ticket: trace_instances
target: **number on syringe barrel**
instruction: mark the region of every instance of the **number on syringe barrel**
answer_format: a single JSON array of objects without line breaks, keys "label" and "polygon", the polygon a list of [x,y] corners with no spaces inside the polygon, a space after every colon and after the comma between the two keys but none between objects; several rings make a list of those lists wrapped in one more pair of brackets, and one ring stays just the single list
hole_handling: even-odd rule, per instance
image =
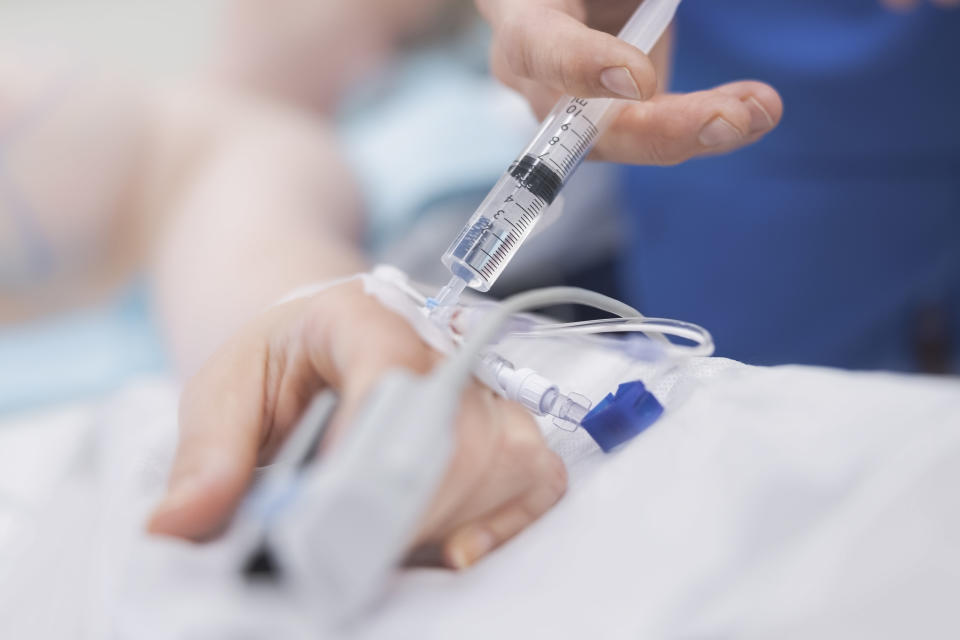
[{"label": "number on syringe barrel", "polygon": [[562,120],[552,132],[547,134],[545,151],[536,157],[540,160],[550,164],[563,182],[574,170],[589,150],[600,130],[585,112],[586,108],[590,105],[590,101],[582,98],[571,98],[567,106],[556,115]]},{"label": "number on syringe barrel", "polygon": [[[534,184],[518,179],[517,185],[527,191],[530,201],[525,206],[510,193],[502,202],[503,208],[497,210],[492,217],[495,221],[508,224],[512,229],[507,231],[506,236],[509,241],[508,243],[511,248],[536,220],[539,214],[545,205],[544,201],[533,193]],[[508,208],[513,209],[513,213],[509,212]]]},{"label": "number on syringe barrel", "polygon": [[565,181],[588,151],[598,131],[583,111],[591,102],[581,98],[572,98],[567,106],[560,108],[559,113],[552,116],[554,122],[539,136],[539,143],[535,143],[515,162],[509,167],[508,172],[516,182],[517,189],[502,200],[496,221],[509,224],[517,235],[513,240],[519,241],[534,224],[544,209],[554,201]]}]

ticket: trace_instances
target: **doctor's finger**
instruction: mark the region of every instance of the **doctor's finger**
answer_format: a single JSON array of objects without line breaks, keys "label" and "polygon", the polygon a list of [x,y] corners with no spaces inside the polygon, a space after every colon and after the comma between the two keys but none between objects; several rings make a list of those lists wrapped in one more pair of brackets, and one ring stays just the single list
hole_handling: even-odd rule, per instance
[{"label": "doctor's finger", "polygon": [[757,141],[776,127],[782,117],[783,105],[778,93],[769,85],[752,81],[741,81],[690,94],[662,94],[647,102],[628,105],[599,142],[592,155],[596,159],[630,164],[674,165],[694,157],[729,152]]},{"label": "doctor's finger", "polygon": [[547,86],[531,79],[515,75],[510,69],[501,49],[493,48],[490,57],[491,69],[494,74],[503,84],[520,93],[526,98],[538,121],[544,119],[559,98],[564,92]]}]

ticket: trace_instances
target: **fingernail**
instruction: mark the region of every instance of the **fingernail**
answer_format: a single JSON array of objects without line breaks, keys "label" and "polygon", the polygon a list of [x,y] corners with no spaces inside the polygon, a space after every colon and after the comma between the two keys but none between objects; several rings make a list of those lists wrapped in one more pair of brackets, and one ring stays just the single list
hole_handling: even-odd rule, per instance
[{"label": "fingernail", "polygon": [[771,129],[775,124],[771,116],[759,101],[755,97],[751,96],[744,101],[748,107],[751,115],[750,132],[752,134],[760,133]]},{"label": "fingernail", "polygon": [[485,529],[477,528],[461,534],[458,538],[451,549],[449,555],[453,567],[457,569],[465,569],[473,564],[493,549],[495,542],[493,535]]},{"label": "fingernail", "polygon": [[730,123],[722,117],[717,117],[711,121],[701,130],[699,138],[702,145],[706,147],[720,147],[729,146],[735,144],[741,140],[742,136],[741,132]]},{"label": "fingernail", "polygon": [[603,70],[600,76],[601,84],[609,91],[625,98],[637,100],[642,100],[643,96],[638,86],[629,70],[625,67],[608,68]]}]

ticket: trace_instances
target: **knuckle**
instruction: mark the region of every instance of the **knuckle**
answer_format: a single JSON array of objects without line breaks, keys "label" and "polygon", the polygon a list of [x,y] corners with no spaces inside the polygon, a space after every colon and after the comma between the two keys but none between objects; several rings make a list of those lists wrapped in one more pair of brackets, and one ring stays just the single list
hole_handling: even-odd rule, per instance
[{"label": "knuckle", "polygon": [[[503,455],[509,460],[514,461],[518,464],[531,465],[534,472],[538,472],[537,459],[545,445],[537,427],[528,416],[524,416],[526,420],[516,421],[512,427],[504,431],[502,442]],[[526,412],[522,408],[518,411]]]},{"label": "knuckle", "polygon": [[507,430],[504,435],[503,446],[506,457],[529,471],[531,479],[537,484],[546,487],[557,500],[564,494],[567,484],[567,471],[562,459],[548,447],[536,424],[527,411],[518,405],[509,402],[507,410],[513,413],[512,428]]},{"label": "knuckle", "polygon": [[688,122],[681,116],[674,114],[664,115],[663,109],[648,103],[639,103],[631,106],[625,114],[623,129],[627,144],[618,145],[624,154],[630,155],[632,161],[661,166],[673,166],[687,159],[683,152],[689,145],[690,129]]},{"label": "knuckle", "polygon": [[559,48],[553,52],[550,63],[559,82],[569,92],[577,94],[594,94],[600,92],[602,88],[598,76],[591,79],[587,73],[587,65],[571,50]]},{"label": "knuckle", "polygon": [[337,327],[330,339],[351,343],[350,355],[378,369],[401,366],[419,373],[426,373],[431,369],[434,361],[430,350],[404,318],[387,309],[361,291],[358,298],[351,303],[337,306],[330,318],[330,307],[320,306],[316,308],[316,315],[310,321],[320,324],[333,321]]},{"label": "knuckle", "polygon": [[433,364],[433,360],[427,347],[421,342],[417,336],[403,336],[400,340],[393,337],[399,337],[387,330],[381,334],[365,343],[364,348],[367,352],[370,359],[375,363],[378,368],[387,369],[396,366],[405,368],[419,374],[423,374],[429,372]]},{"label": "knuckle", "polygon": [[561,459],[551,450],[545,448],[537,457],[536,466],[539,477],[545,485],[551,489],[553,494],[558,498],[563,495],[566,489],[568,480],[566,468]]},{"label": "knuckle", "polygon": [[678,114],[670,114],[668,117],[664,118],[658,132],[660,138],[663,142],[675,144],[681,143],[689,137],[692,131],[697,132],[699,124],[692,129],[689,122],[682,116]]},{"label": "knuckle", "polygon": [[561,499],[566,492],[567,484],[566,472],[561,461],[555,455],[551,455],[552,461],[546,462],[547,456],[543,456],[544,461],[540,462],[542,473],[538,475],[532,488],[527,495],[524,501],[531,521],[547,511]]},{"label": "knuckle", "polygon": [[335,321],[339,315],[338,311],[331,312],[329,306],[325,304],[326,300],[321,294],[309,300],[304,312],[302,328],[305,340],[307,344],[314,344],[326,334],[331,322]]},{"label": "knuckle", "polygon": [[690,143],[691,130],[687,123],[680,117],[668,117],[659,123],[656,134],[643,142],[651,162],[661,166],[676,166],[693,156],[693,148]]},{"label": "knuckle", "polygon": [[490,69],[492,74],[500,83],[509,88],[526,97],[532,108],[536,109],[538,95],[533,86],[531,81],[515,73],[508,63],[504,55],[491,55],[490,62]]},{"label": "knuckle", "polygon": [[489,59],[490,69],[494,76],[501,82],[513,88],[518,88],[515,86],[515,77],[508,63],[507,57],[496,42],[491,49]]},{"label": "knuckle", "polygon": [[398,362],[417,373],[422,374],[429,372],[432,368],[434,363],[434,359],[427,347],[417,339],[410,341],[405,341],[396,347],[396,353]]},{"label": "knuckle", "polygon": [[521,405],[515,402],[501,400],[503,408],[503,417],[505,422],[511,426],[510,432],[516,439],[520,443],[524,445],[539,443],[543,441],[539,429],[530,413]]},{"label": "knuckle", "polygon": [[660,140],[655,139],[649,141],[646,146],[646,152],[651,163],[660,166],[673,166],[680,163],[682,159],[678,157],[674,157],[669,154],[666,149],[666,145]]},{"label": "knuckle", "polygon": [[532,70],[530,48],[526,37],[527,25],[527,20],[523,14],[516,14],[504,19],[499,27],[498,42],[504,58],[511,72],[522,77],[530,77]]}]

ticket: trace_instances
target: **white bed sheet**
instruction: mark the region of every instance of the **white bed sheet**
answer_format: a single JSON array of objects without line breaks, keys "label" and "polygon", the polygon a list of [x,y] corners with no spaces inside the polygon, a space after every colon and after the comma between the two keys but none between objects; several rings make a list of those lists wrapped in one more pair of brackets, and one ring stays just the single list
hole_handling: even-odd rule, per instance
[{"label": "white bed sheet", "polygon": [[[960,384],[957,380],[843,372],[803,367],[757,368],[710,358],[692,362],[658,389],[669,409],[662,420],[621,451],[605,457],[582,432],[571,436],[547,428],[549,439],[571,467],[571,489],[563,501],[540,522],[474,568],[459,574],[426,569],[399,574],[383,603],[355,633],[361,638],[546,638],[955,637],[960,627],[960,424]],[[146,380],[105,403],[0,427],[0,488],[15,501],[3,505],[0,562],[0,637],[105,637],[125,602],[124,571],[142,534],[142,520],[160,490],[173,445],[176,390],[170,383]],[[577,359],[550,349],[526,346],[514,355],[591,395],[610,389],[609,375],[629,376],[608,354],[585,353]],[[40,509],[43,495],[56,495],[56,511]]]}]

